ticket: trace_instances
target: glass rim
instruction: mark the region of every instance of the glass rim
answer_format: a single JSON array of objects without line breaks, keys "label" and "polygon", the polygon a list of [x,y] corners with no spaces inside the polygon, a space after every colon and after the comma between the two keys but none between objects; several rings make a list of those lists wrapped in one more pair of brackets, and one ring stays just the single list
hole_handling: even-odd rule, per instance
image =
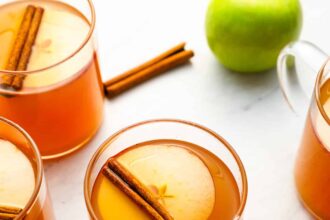
[{"label": "glass rim", "polygon": [[91,13],[91,19],[90,24],[89,31],[87,35],[83,41],[77,49],[73,50],[74,51],[64,58],[58,61],[53,64],[38,69],[32,70],[19,71],[5,70],[0,69],[0,73],[5,74],[36,74],[41,72],[58,66],[64,63],[72,58],[82,50],[90,40],[93,34],[95,29],[96,17],[95,8],[92,2],[92,0],[84,0],[88,2],[90,11]]},{"label": "glass rim", "polygon": [[330,119],[323,106],[321,102],[321,92],[322,82],[321,82],[323,78],[325,71],[325,67],[326,67],[329,62],[330,64],[330,58],[328,58],[326,62],[323,65],[318,73],[314,88],[314,94],[316,102],[318,109],[320,112],[322,116],[329,126],[330,124]]},{"label": "glass rim", "polygon": [[221,136],[212,130],[196,123],[191,122],[183,120],[175,119],[151,119],[153,120],[148,120],[136,123],[120,130],[112,135],[103,142],[93,155],[89,162],[85,175],[84,184],[84,190],[85,204],[86,202],[88,212],[92,219],[97,219],[96,214],[95,216],[94,210],[91,203],[91,197],[89,192],[90,184],[89,182],[91,174],[91,171],[96,162],[104,151],[108,148],[108,144],[119,136],[127,131],[140,126],[148,124],[157,123],[168,122],[177,123],[197,128],[206,132],[221,142],[224,146],[230,152],[239,168],[240,173],[242,180],[242,186],[241,199],[240,204],[234,219],[238,219],[242,217],[246,204],[247,200],[248,188],[247,175],[243,164],[239,156],[231,145]]},{"label": "glass rim", "polygon": [[43,178],[43,168],[41,156],[36,144],[28,133],[21,127],[15,123],[5,118],[0,116],[0,121],[5,123],[19,131],[24,137],[32,148],[33,153],[36,158],[35,160],[36,162],[36,184],[33,192],[28,202],[25,206],[21,212],[17,217],[17,219],[24,219],[24,218],[31,209],[36,202],[40,191]]}]

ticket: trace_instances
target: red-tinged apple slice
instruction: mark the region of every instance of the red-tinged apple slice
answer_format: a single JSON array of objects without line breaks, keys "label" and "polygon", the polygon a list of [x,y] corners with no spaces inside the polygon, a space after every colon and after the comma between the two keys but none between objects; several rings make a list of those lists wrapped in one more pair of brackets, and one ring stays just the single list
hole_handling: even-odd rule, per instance
[{"label": "red-tinged apple slice", "polygon": [[213,179],[208,169],[202,160],[194,153],[184,148],[173,145],[149,145],[130,150],[119,156],[118,161],[152,191],[159,197],[161,203],[163,203],[175,220],[207,220],[212,211],[215,201],[215,191]]}]

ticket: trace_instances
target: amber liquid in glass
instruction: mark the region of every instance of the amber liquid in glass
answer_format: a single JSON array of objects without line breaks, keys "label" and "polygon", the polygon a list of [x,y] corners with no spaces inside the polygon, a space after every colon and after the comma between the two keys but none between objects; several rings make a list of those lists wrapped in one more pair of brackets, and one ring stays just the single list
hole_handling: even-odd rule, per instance
[{"label": "amber liquid in glass", "polygon": [[[15,207],[23,210],[32,196],[36,186],[36,180],[35,169],[29,159],[29,155],[22,151],[10,142],[0,138],[0,207]],[[43,183],[39,193],[38,198],[24,219],[44,220],[48,219],[50,220],[55,218],[53,214],[50,200],[44,187],[46,185]]]},{"label": "amber liquid in glass", "polygon": [[[317,217],[323,219],[330,219],[330,142],[330,133],[329,126],[318,111],[315,115],[312,110],[308,115],[304,132],[300,148],[298,153],[295,171],[295,176],[297,188],[304,205]],[[330,79],[321,87],[320,100],[326,113],[330,116]]]},{"label": "amber liquid in glass", "polygon": [[[0,115],[12,120],[24,128],[32,137],[38,146],[42,156],[50,156],[65,154],[78,148],[90,139],[101,124],[103,109],[103,92],[102,85],[96,52],[91,43],[85,47],[90,47],[89,51],[83,50],[79,52],[75,61],[69,65],[58,66],[40,73],[34,73],[24,81],[24,87],[20,92],[12,96],[0,94]],[[28,70],[35,70],[48,67],[66,58],[79,48],[87,37],[90,25],[86,18],[76,9],[64,3],[57,1],[46,1],[20,1],[0,6],[0,70],[4,69],[22,19],[26,6],[30,4],[43,7],[45,11],[29,63]]]},{"label": "amber liquid in glass", "polygon": [[[236,182],[229,168],[217,157],[212,153],[205,149],[193,144],[181,141],[173,140],[155,140],[136,145],[121,152],[115,156],[121,162],[120,157],[124,161],[125,155],[132,152],[134,158],[133,150],[149,146],[151,151],[153,147],[162,145],[185,149],[199,158],[206,167],[211,177],[212,185],[214,188],[214,202],[207,214],[202,214],[198,213],[199,208],[192,208],[196,201],[190,200],[191,201],[180,200],[188,206],[183,207],[193,216],[187,217],[177,213],[171,212],[176,207],[170,207],[171,201],[177,195],[171,195],[172,190],[170,184],[166,187],[162,189],[153,190],[158,195],[161,191],[165,196],[161,201],[173,216],[177,220],[191,219],[206,220],[232,220],[237,212],[240,204],[240,193]],[[138,220],[152,219],[114,185],[101,173],[99,173],[93,188],[92,195],[92,205],[99,219],[127,220],[131,219]],[[156,149],[152,154],[138,154],[133,161],[128,162],[128,166],[132,165],[132,167],[137,166],[142,160],[148,160],[158,153]],[[196,172],[187,167],[187,163],[183,160],[179,162],[186,170],[185,172]],[[154,186],[147,178],[141,181],[150,187]],[[207,202],[206,195],[199,200],[202,204]],[[156,172],[162,173],[162,170],[149,170],[151,173]],[[204,181],[202,177],[201,179],[194,179],[192,182]],[[170,168],[172,161],[166,161]],[[171,177],[163,179],[164,183]],[[155,169],[149,166],[145,169]],[[194,194],[193,191],[188,193]],[[180,174],[176,177],[180,178]],[[205,216],[203,217],[195,217],[197,216]],[[163,157],[163,152],[160,157]]]}]

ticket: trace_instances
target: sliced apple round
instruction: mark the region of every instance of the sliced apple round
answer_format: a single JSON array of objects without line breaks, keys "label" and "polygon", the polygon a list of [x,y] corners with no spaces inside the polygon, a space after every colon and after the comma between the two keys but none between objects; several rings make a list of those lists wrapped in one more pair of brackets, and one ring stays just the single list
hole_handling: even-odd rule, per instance
[{"label": "sliced apple round", "polygon": [[43,68],[50,65],[54,64],[65,58],[78,48],[84,40],[88,34],[90,27],[86,21],[73,10],[68,7],[54,8],[51,6],[52,8],[48,10],[46,8],[38,34],[33,52],[31,56],[29,64],[29,68],[33,70]]},{"label": "sliced apple round", "polygon": [[130,150],[119,156],[118,161],[145,185],[149,187],[152,192],[156,195],[173,217],[176,220],[207,220],[213,209],[215,202],[215,190],[213,180],[208,168],[200,158],[194,153],[182,147],[173,145],[147,145]]},{"label": "sliced apple round", "polygon": [[29,200],[32,194],[35,187],[35,180],[34,171],[32,166],[29,160],[24,153],[23,153],[14,145],[11,142],[0,139],[0,204],[5,205],[13,206],[23,208]]},{"label": "sliced apple round", "polygon": [[[71,8],[56,4],[52,4],[43,6],[45,10],[32,53],[29,62],[28,70],[34,70],[46,67],[54,64],[67,57],[81,45],[87,36],[90,29],[90,25],[86,21],[79,13]],[[77,54],[68,61],[54,68],[47,69],[47,74],[42,75],[44,80],[40,81],[39,77],[29,77],[25,79],[25,85],[32,87],[36,85],[41,86],[45,86],[68,78],[71,73],[75,73],[81,71],[82,63],[86,64],[93,59],[93,41],[89,41]]]}]

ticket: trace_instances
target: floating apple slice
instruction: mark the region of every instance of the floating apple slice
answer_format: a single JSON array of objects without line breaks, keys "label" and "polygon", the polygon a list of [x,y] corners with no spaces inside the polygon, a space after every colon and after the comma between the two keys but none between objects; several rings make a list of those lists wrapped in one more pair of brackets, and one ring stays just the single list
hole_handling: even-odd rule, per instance
[{"label": "floating apple slice", "polygon": [[14,145],[10,142],[0,139],[0,205],[4,205],[15,206],[20,208],[24,207],[30,198],[32,194],[35,187],[35,178],[33,168],[28,158]]},{"label": "floating apple slice", "polygon": [[43,68],[50,65],[54,64],[64,59],[72,53],[72,51],[77,50],[87,36],[88,32],[90,28],[88,24],[82,17],[77,14],[77,12],[68,7],[66,8],[53,8],[48,10],[46,5],[44,14],[37,37],[34,49],[29,62],[29,68],[33,70]]},{"label": "floating apple slice", "polygon": [[215,201],[215,190],[212,177],[208,169],[201,159],[197,155],[190,151],[181,147],[173,145],[149,145],[147,146],[139,147],[128,151],[118,157],[118,161],[144,184],[150,188],[158,197],[171,214],[175,220],[206,220],[212,212]]},{"label": "floating apple slice", "polygon": [[[42,5],[45,9],[41,24],[39,29],[34,48],[29,61],[28,70],[34,70],[46,67],[54,64],[66,58],[79,48],[86,38],[90,29],[90,26],[85,18],[80,14],[69,6],[65,7],[60,7],[51,4],[49,5]],[[92,60],[94,52],[93,41],[89,41],[77,54],[68,61],[63,63],[55,68],[49,68],[43,76],[42,82],[40,82],[40,77],[35,77],[31,76],[25,79],[25,85],[29,87],[38,86],[44,86],[52,84],[68,78],[71,73],[75,73],[81,71],[82,67]]]}]

